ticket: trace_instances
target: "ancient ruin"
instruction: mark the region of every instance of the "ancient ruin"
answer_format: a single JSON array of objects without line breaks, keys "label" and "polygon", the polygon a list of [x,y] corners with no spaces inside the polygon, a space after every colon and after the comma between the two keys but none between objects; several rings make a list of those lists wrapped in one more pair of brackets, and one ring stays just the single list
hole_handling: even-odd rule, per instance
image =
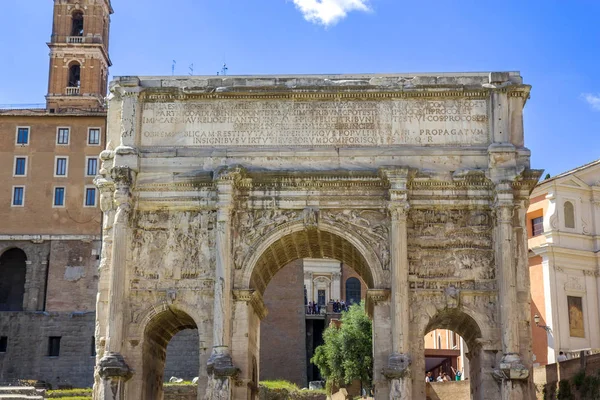
[{"label": "ancient ruin", "polygon": [[541,172],[529,169],[530,151],[524,147],[522,111],[531,89],[516,72],[482,73],[314,76],[181,77],[120,77],[110,84],[107,149],[101,153],[102,165],[96,183],[100,190],[103,219],[103,242],[97,310],[97,358],[94,399],[161,400],[165,351],[169,340],[181,329],[198,328],[200,365],[198,399],[255,399],[259,377],[261,320],[267,313],[261,296],[274,274],[289,262],[303,258],[333,258],[356,270],[368,287],[367,306],[373,321],[375,399],[425,399],[423,335],[435,328],[451,329],[462,336],[468,345],[471,368],[472,399],[528,399],[533,397],[529,281],[525,216],[529,195]]}]

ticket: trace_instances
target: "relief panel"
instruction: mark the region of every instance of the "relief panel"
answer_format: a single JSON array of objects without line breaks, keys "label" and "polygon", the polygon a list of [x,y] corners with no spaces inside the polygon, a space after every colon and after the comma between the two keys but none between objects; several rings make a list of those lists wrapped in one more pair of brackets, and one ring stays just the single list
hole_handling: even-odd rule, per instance
[{"label": "relief panel", "polygon": [[492,221],[488,210],[460,210],[456,209],[434,210],[427,210],[415,209],[410,211],[408,223],[408,247],[410,270],[410,274],[420,278],[455,278],[465,280],[487,280],[495,278],[494,255],[492,244]]}]

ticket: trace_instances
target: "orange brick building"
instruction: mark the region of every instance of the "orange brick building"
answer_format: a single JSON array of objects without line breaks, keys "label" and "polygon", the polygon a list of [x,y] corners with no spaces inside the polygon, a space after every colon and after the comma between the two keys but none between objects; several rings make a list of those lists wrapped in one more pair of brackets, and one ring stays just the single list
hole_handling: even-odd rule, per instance
[{"label": "orange brick building", "polygon": [[40,379],[55,385],[89,386],[92,382],[95,348],[94,338],[95,300],[97,289],[101,218],[98,191],[92,182],[100,167],[98,155],[105,146],[106,111],[104,107],[109,67],[108,44],[110,16],[113,12],[110,0],[54,1],[52,34],[48,45],[50,50],[48,90],[45,108],[0,109],[0,180],[4,183],[0,189],[0,310],[0,383],[12,383],[17,379]]}]

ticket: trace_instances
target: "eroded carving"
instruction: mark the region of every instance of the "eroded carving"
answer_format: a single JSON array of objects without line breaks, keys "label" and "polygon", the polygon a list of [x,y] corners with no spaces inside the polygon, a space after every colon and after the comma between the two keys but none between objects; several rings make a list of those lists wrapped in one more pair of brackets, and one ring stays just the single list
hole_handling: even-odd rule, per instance
[{"label": "eroded carving", "polygon": [[165,211],[145,212],[140,211],[134,216],[135,220],[132,231],[133,238],[130,251],[133,277],[138,280],[154,280],[159,281],[169,287],[168,281],[173,279],[196,280],[211,276],[211,267],[214,263],[214,254],[211,250],[214,246],[215,241],[213,229],[215,225],[216,212],[212,211],[193,212],[189,211],[177,211],[169,212]]},{"label": "eroded carving", "polygon": [[488,210],[462,210],[458,209],[434,210],[424,210],[419,209],[409,211],[408,234],[410,273],[420,278],[458,278],[468,280],[487,280],[495,278],[494,255],[492,244],[492,220]]},{"label": "eroded carving", "polygon": [[233,232],[234,254],[234,264],[236,269],[241,269],[246,258],[250,254],[249,250],[253,247],[260,238],[264,238],[269,232],[287,223],[300,220],[301,216],[301,211],[297,210],[290,210],[270,209],[268,210],[244,210],[236,212],[235,217],[236,217],[235,224],[236,228]]},{"label": "eroded carving", "polygon": [[323,221],[333,225],[337,225],[344,229],[352,232],[364,239],[366,243],[370,245],[377,254],[384,270],[389,270],[389,236],[390,228],[387,213],[379,210],[321,210],[321,216]]}]

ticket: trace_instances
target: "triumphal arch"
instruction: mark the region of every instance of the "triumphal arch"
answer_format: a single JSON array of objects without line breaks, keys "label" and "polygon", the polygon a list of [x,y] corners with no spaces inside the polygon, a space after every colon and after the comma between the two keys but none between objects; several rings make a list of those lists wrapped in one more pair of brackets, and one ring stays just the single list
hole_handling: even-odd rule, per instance
[{"label": "triumphal arch", "polygon": [[107,149],[101,153],[102,167],[97,179],[103,216],[103,247],[97,311],[97,361],[94,399],[161,400],[166,344],[181,329],[199,329],[199,399],[254,399],[259,378],[260,321],[267,313],[261,296],[275,273],[289,262],[302,258],[334,258],[356,270],[368,286],[367,307],[373,323],[375,399],[425,399],[423,335],[435,328],[452,329],[466,340],[471,365],[472,399],[532,399],[529,275],[525,218],[529,195],[541,172],[529,169],[530,153],[524,146],[522,112],[530,90],[517,72],[317,76],[119,77],[110,86]]}]

